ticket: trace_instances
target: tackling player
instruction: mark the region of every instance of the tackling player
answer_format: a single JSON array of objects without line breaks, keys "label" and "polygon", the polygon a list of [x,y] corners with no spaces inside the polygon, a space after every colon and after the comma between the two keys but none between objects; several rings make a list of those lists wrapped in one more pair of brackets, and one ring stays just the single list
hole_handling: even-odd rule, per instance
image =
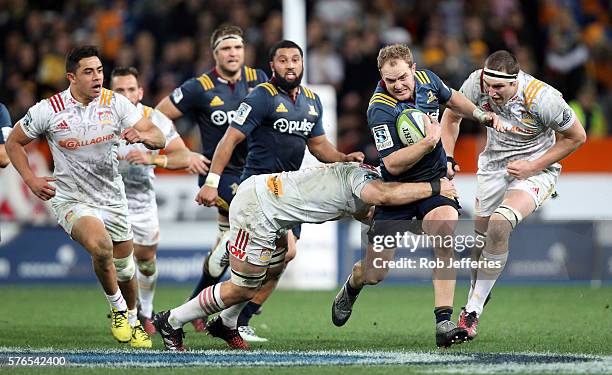
[{"label": "tackling player", "polygon": [[3,103],[0,103],[0,168],[5,168],[10,162],[4,145],[12,126],[10,115],[6,107]]},{"label": "tackling player", "polygon": [[[220,142],[213,158],[209,175],[196,200],[199,204],[214,205],[218,194],[218,185],[220,176],[225,169],[235,148],[248,143],[248,152],[242,180],[254,175],[297,170],[301,166],[306,147],[321,162],[349,161],[362,161],[364,156],[359,152],[346,155],[336,150],[325,135],[322,122],[323,108],[318,95],[300,84],[303,74],[303,52],[297,44],[291,41],[284,40],[276,43],[271,49],[269,57],[270,65],[273,75],[269,82],[261,84],[241,103],[233,122]],[[243,324],[248,323],[248,318],[240,318],[241,306],[225,311],[218,318],[232,331],[240,319]],[[277,278],[269,280],[262,290],[247,307],[251,312],[257,309],[269,296],[278,282]],[[272,260],[273,264],[287,262],[294,257],[295,237],[299,237],[298,228],[294,228],[293,233],[288,233],[286,250],[290,252]]]},{"label": "tackling player", "polygon": [[[119,342],[129,342],[134,347],[151,347],[151,341],[137,318],[136,300],[137,296],[131,227],[128,218],[128,206],[123,183],[119,173],[116,149],[121,139],[129,143],[143,143],[148,149],[159,149],[165,147],[165,138],[160,130],[148,119],[143,117],[128,99],[102,87],[103,79],[103,68],[98,50],[92,46],[81,46],[70,51],[66,60],[67,77],[70,82],[69,88],[39,102],[28,110],[26,116],[17,122],[6,144],[6,148],[12,163],[32,192],[42,200],[51,200],[52,208],[59,223],[67,233],[91,254],[94,270],[111,306],[111,332]],[[46,136],[50,146],[55,168],[53,177],[40,177],[35,175],[28,163],[25,146],[40,135]]]},{"label": "tackling player", "polygon": [[[267,80],[266,74],[261,70],[256,70],[244,65],[244,43],[242,30],[235,26],[225,26],[215,30],[211,37],[211,48],[215,62],[215,67],[198,77],[189,79],[158,104],[156,108],[173,120],[187,114],[199,127],[203,155],[193,154],[191,170],[199,175],[199,186],[203,185],[208,173],[208,165],[217,145],[235,116],[240,102],[259,84]],[[204,262],[202,276],[189,299],[195,298],[206,286],[216,284],[227,268],[228,262],[224,249],[219,249],[217,245],[225,232],[229,229],[228,208],[239,184],[247,150],[245,143],[236,148],[219,179],[218,212],[218,229],[217,242]],[[205,327],[203,320],[193,322],[197,331],[203,331]]]},{"label": "tackling player", "polygon": [[[467,304],[460,314],[458,326],[466,329],[471,340],[476,336],[478,321],[487,299],[507,260],[509,237],[516,225],[542,205],[554,191],[562,167],[558,162],[570,154],[586,141],[585,131],[575,114],[556,89],[522,71],[515,56],[507,51],[501,50],[490,55],[485,61],[484,68],[474,71],[462,85],[461,92],[482,110],[495,112],[501,119],[494,129],[487,129],[487,144],[478,161],[475,232],[486,237],[484,249],[477,249],[471,256],[477,260],[497,261],[500,267],[474,269]],[[442,118],[444,148],[448,155],[453,155],[461,118],[453,111],[446,111]],[[448,174],[451,179],[457,170],[452,163],[448,163]]]},{"label": "tackling player", "polygon": [[191,153],[177,133],[171,120],[158,111],[141,103],[144,92],[138,81],[139,75],[138,70],[133,67],[120,67],[114,69],[111,74],[111,89],[125,96],[137,107],[138,111],[143,117],[148,118],[162,131],[166,139],[165,154],[161,155],[156,151],[149,150],[141,144],[127,144],[122,141],[118,149],[119,165],[119,170],[122,176],[128,201],[129,217],[134,234],[134,255],[136,260],[139,303],[139,316],[145,331],[149,334],[155,334],[155,329],[151,320],[153,313],[153,301],[157,277],[156,262],[156,252],[159,239],[159,223],[153,182],[155,178],[154,167],[170,169],[183,169],[189,166]]},{"label": "tackling player", "polygon": [[[434,182],[411,183],[383,182],[374,167],[356,163],[335,163],[321,165],[297,171],[273,174],[253,175],[241,184],[230,208],[230,232],[228,246],[230,253],[231,280],[208,287],[196,298],[176,308],[155,315],[154,322],[162,337],[166,349],[184,351],[182,326],[196,317],[215,313],[252,299],[265,279],[278,277],[283,268],[281,261],[286,251],[278,245],[278,240],[292,228],[303,223],[320,223],[352,215],[359,220],[367,220],[371,214],[371,205],[392,204],[404,204],[429,197],[439,193],[451,198],[457,197],[454,187],[446,178]],[[229,340],[236,339],[237,335],[227,337],[222,321],[218,319],[208,326],[209,332],[214,336]],[[429,123],[428,127],[440,127]]]},{"label": "tackling player", "polygon": [[[434,119],[438,118],[440,105],[444,104],[464,116],[474,118],[482,123],[493,121],[495,117],[477,108],[462,94],[448,88],[435,73],[428,70],[417,70],[408,46],[397,44],[384,47],[379,51],[378,63],[381,79],[370,101],[367,114],[369,126],[373,134],[380,161],[382,176],[385,181],[418,182],[436,180],[446,175],[446,157],[439,138],[429,134],[422,140],[411,146],[403,146],[395,129],[396,119],[404,108],[416,107]],[[427,199],[402,206],[392,207],[376,207],[373,224],[369,234],[371,242],[374,235],[392,230],[402,231],[406,228],[394,228],[398,225],[405,225],[415,218],[422,221],[423,232],[433,236],[453,235],[458,217],[458,201],[442,196],[434,196]],[[436,344],[440,346],[449,346],[465,339],[465,331],[457,329],[451,320],[456,276],[454,269],[435,268],[432,273],[435,300],[434,305]],[[375,284],[384,279],[389,269],[374,269],[369,261],[373,250],[369,244],[365,261],[358,262],[334,301],[332,311],[332,321],[337,326],[343,326],[349,318],[354,304],[364,284]],[[436,247],[433,253],[447,265],[453,256],[453,247]],[[391,259],[394,255],[394,249],[389,249],[375,255]]]}]

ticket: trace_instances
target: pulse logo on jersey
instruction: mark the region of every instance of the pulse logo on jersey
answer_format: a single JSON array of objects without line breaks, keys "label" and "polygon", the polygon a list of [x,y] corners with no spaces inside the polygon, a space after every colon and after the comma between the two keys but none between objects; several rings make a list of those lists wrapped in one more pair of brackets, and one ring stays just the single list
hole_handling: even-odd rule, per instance
[{"label": "pulse logo on jersey", "polygon": [[307,121],[307,119],[303,119],[302,121],[292,121],[282,118],[277,120],[273,123],[274,129],[282,133],[287,133],[291,134],[294,132],[303,132],[306,134],[310,133],[315,124],[315,123]]},{"label": "pulse logo on jersey", "polygon": [[234,119],[236,114],[236,111],[230,111],[226,112],[221,110],[215,110],[211,115],[211,120],[214,125],[219,126],[220,126],[231,123]]}]

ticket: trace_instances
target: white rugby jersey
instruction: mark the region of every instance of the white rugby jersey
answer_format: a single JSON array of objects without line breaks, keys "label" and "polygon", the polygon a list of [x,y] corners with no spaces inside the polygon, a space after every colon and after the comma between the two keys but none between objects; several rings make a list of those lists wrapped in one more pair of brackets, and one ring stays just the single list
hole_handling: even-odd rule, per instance
[{"label": "white rugby jersey", "polygon": [[325,164],[296,171],[254,176],[257,195],[266,217],[280,228],[290,229],[300,223],[320,223],[363,212],[370,207],[360,199],[361,191],[366,184],[372,180],[381,178],[375,168],[354,162],[350,163],[339,163]]},{"label": "white rugby jersey", "polygon": [[[123,179],[130,213],[137,213],[146,211],[155,205],[155,195],[153,183],[155,177],[154,170],[156,165],[131,164],[125,158],[130,151],[135,150],[149,154],[159,154],[159,150],[149,150],[142,143],[132,144],[127,144],[123,139],[120,143],[118,151],[119,165],[119,170]],[[179,136],[174,127],[173,122],[159,111],[150,107],[137,103],[138,112],[144,117],[150,118],[153,123],[160,129],[166,138],[166,146],[173,140]]]},{"label": "white rugby jersey", "polygon": [[66,199],[71,199],[95,205],[109,205],[124,204],[126,200],[123,183],[118,170],[117,151],[121,132],[139,121],[142,117],[134,105],[125,97],[103,88],[99,97],[85,106],[74,99],[68,89],[39,102],[28,110],[27,114],[20,121],[22,129],[28,137],[33,138],[43,135],[47,138],[54,161],[54,175],[56,179],[56,197]]},{"label": "white rugby jersey", "polygon": [[[460,91],[479,108],[496,113],[511,129],[505,133],[501,133],[492,128],[487,128],[487,143],[485,149],[479,156],[478,165],[479,170],[486,171],[505,170],[508,162],[521,159],[533,160],[538,158],[555,144],[555,131],[564,131],[570,128],[576,119],[576,115],[563,98],[560,92],[547,84],[522,71],[518,75],[518,89],[516,94],[503,105],[499,106],[494,103],[486,92],[482,78],[482,68],[473,72],[463,84]],[[559,170],[561,165],[554,163],[551,168]]]}]

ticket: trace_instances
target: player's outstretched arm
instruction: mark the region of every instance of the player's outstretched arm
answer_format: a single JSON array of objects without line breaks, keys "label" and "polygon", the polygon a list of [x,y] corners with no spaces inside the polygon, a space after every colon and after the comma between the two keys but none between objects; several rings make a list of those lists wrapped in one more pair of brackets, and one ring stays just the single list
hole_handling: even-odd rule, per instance
[{"label": "player's outstretched arm", "polygon": [[569,155],[586,142],[586,133],[580,121],[577,118],[569,129],[561,132],[557,132],[557,138],[556,143],[539,158],[532,161],[526,160],[516,160],[508,163],[507,170],[509,174],[518,179],[525,179],[545,169],[549,166],[561,160]]},{"label": "player's outstretched arm", "polygon": [[427,182],[413,183],[385,182],[381,180],[374,180],[366,185],[362,190],[360,198],[366,203],[372,205],[400,205],[407,204],[436,195],[443,195],[450,198],[454,198],[458,197],[454,184],[449,179],[441,179],[431,183]]},{"label": "player's outstretched arm", "polygon": [[226,132],[218,144],[214,153],[209,172],[204,185],[200,190],[195,200],[199,205],[214,206],[216,203],[216,199],[218,196],[218,186],[221,175],[231,158],[232,153],[237,145],[246,139],[246,135],[242,132],[230,126],[227,128]]},{"label": "player's outstretched arm", "polygon": [[6,142],[6,150],[9,158],[15,168],[33,193],[39,198],[43,200],[48,200],[55,196],[55,188],[48,183],[56,180],[52,177],[39,177],[34,174],[29,164],[25,148],[26,145],[33,140],[27,136],[22,129],[19,121],[14,128]]},{"label": "player's outstretched arm", "polygon": [[480,109],[461,92],[453,90],[450,98],[446,104],[447,108],[453,110],[455,114],[465,118],[473,119],[483,125],[493,127],[498,130],[504,130],[504,126],[500,124],[498,116],[492,112],[486,112]]},{"label": "player's outstretched arm", "polygon": [[186,168],[190,165],[191,157],[191,152],[184,143],[181,137],[176,137],[165,147],[165,155],[161,155],[153,156],[159,158],[153,160],[154,164],[164,168],[173,170]]},{"label": "player's outstretched arm", "polygon": [[340,162],[353,162],[351,161],[362,162],[366,156],[361,152],[354,152],[349,154],[345,154],[337,150],[335,146],[330,142],[324,134],[308,139],[307,144],[308,148],[312,155],[316,157],[320,161],[325,163]]},{"label": "player's outstretched arm", "polygon": [[414,144],[397,150],[382,159],[386,169],[393,175],[399,175],[413,167],[417,163],[419,162],[424,155],[430,152],[435,148],[439,141],[441,136],[441,129],[439,123],[436,121],[432,121],[429,117],[425,116],[425,131],[426,137]]},{"label": "player's outstretched arm", "polygon": [[178,118],[183,116],[183,114],[172,102],[168,96],[164,97],[157,105],[155,109],[159,110],[161,112],[169,118],[169,119],[174,120]]}]

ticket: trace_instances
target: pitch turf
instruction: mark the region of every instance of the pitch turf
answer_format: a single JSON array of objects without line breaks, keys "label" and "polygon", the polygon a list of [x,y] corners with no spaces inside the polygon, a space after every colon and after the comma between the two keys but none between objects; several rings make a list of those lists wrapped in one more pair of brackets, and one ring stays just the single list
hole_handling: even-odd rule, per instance
[{"label": "pitch turf", "polygon": [[[349,372],[354,373],[458,372],[462,373],[529,372],[612,373],[612,287],[593,289],[586,286],[501,286],[495,288],[495,295],[479,325],[479,335],[476,340],[447,350],[435,350],[433,333],[432,290],[430,286],[372,287],[362,293],[352,317],[345,327],[337,328],[331,324],[330,307],[335,292],[277,291],[265,306],[263,314],[252,321],[258,333],[271,339],[269,343],[252,344],[255,352],[227,352],[224,342],[194,332],[191,326],[186,326],[186,344],[192,351],[186,354],[165,353],[159,336],[154,336],[154,351],[131,351],[129,346],[121,346],[112,339],[106,314],[107,305],[100,289],[95,287],[32,287],[0,286],[0,363],[6,364],[7,356],[65,356],[70,364],[80,368],[54,368],[53,372],[107,372],[109,367],[180,367],[186,372],[195,372],[206,366],[206,373],[214,373],[229,365],[241,366],[243,372],[253,373],[252,365],[263,372],[320,373]],[[156,296],[156,310],[162,310],[182,304],[190,289],[177,287],[159,287]],[[48,368],[12,368],[17,373],[50,372]],[[456,295],[456,317],[467,290],[459,288]],[[157,368],[166,373],[176,373],[176,369]]]}]

